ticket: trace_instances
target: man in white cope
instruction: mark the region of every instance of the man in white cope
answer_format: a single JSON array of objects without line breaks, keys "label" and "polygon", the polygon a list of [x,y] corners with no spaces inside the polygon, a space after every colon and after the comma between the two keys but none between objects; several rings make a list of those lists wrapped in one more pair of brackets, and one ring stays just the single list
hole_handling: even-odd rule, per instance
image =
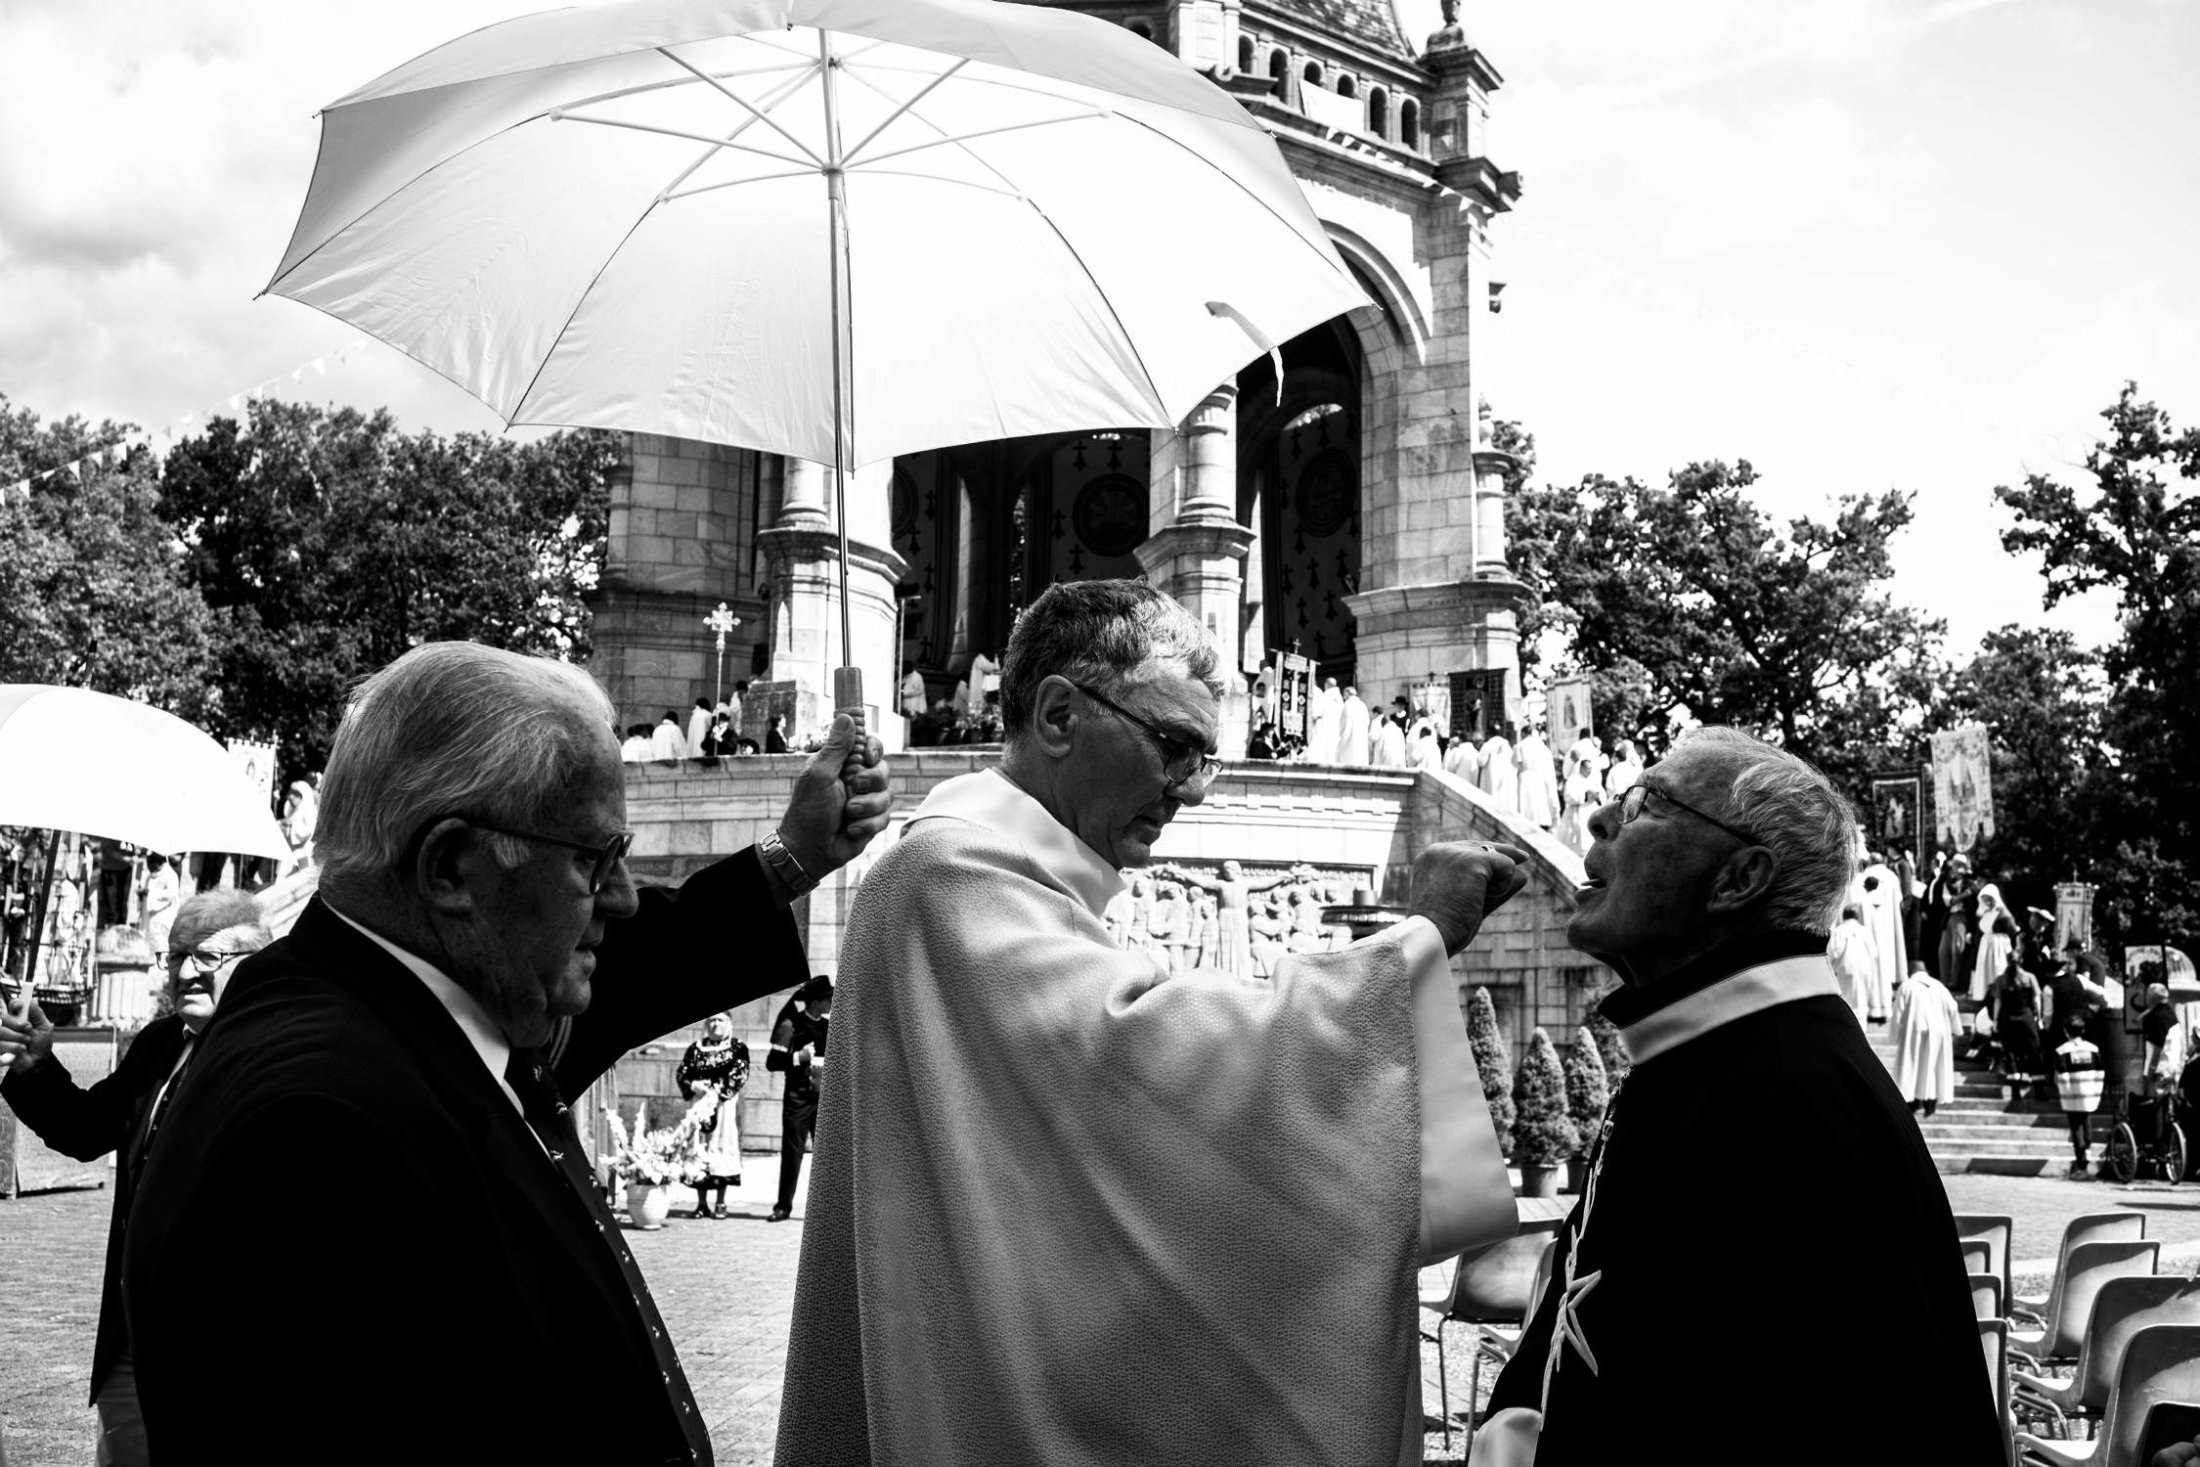
[{"label": "man in white cope", "polygon": [[1207,632],[1177,604],[1141,582],[1101,581],[1052,586],[1018,620],[1004,662],[1002,764],[937,786],[863,882],[842,945],[832,1084],[825,1089],[793,1312],[776,1463],[915,1467],[1418,1463],[1423,1439],[1414,1290],[1418,1266],[1509,1235],[1517,1224],[1446,957],[1463,951],[1486,914],[1525,886],[1525,854],[1503,846],[1436,844],[1414,862],[1411,917],[1341,952],[1283,955],[1269,980],[1202,969],[1174,975],[1110,938],[1101,913],[1182,809],[1202,803],[1216,774],[1221,685]]},{"label": "man in white cope", "polygon": [[1504,726],[1493,726],[1491,734],[1480,750],[1481,765],[1479,777],[1479,786],[1500,809],[1511,811],[1519,810],[1519,780],[1512,747]]},{"label": "man in white cope", "polygon": [[1323,686],[1311,693],[1309,699],[1309,729],[1307,737],[1305,761],[1309,763],[1331,765],[1338,763],[1344,701],[1335,677],[1324,679]]},{"label": "man in white cope", "polygon": [[1560,808],[1559,793],[1554,757],[1538,728],[1531,726],[1524,729],[1514,750],[1514,761],[1519,778],[1518,808],[1526,819],[1548,831],[1556,822]]},{"label": "man in white cope", "polygon": [[1346,687],[1341,707],[1339,740],[1336,762],[1341,765],[1364,767],[1370,763],[1372,715],[1369,705],[1361,698],[1356,687]]}]

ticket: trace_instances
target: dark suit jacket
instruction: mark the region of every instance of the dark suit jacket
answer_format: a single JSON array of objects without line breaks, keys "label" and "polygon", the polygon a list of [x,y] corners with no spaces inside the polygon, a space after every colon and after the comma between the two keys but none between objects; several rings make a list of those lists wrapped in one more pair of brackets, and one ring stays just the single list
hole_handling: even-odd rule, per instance
[{"label": "dark suit jacket", "polygon": [[112,1075],[81,1088],[57,1057],[50,1057],[26,1073],[12,1070],[0,1085],[0,1092],[21,1122],[53,1149],[87,1162],[111,1152],[120,1152],[102,1285],[101,1305],[91,1373],[91,1396],[94,1401],[110,1369],[128,1350],[120,1288],[122,1251],[136,1183],[143,1159],[135,1150],[152,1104],[189,1037],[180,1017],[171,1014],[147,1026],[132,1042]]},{"label": "dark suit jacket", "polygon": [[[288,937],[241,965],[194,1059],[145,1171],[123,1262],[123,1288],[152,1455],[158,1462],[654,1463],[689,1459],[645,1326],[594,1212],[570,1188],[436,997],[399,963],[315,900]],[[799,982],[808,971],[791,916],[775,908],[753,849],[698,873],[676,892],[645,888],[637,917],[611,924],[593,976],[591,1007],[574,1021],[555,1068],[560,1087],[571,1097],[630,1048],[707,1014]]]}]

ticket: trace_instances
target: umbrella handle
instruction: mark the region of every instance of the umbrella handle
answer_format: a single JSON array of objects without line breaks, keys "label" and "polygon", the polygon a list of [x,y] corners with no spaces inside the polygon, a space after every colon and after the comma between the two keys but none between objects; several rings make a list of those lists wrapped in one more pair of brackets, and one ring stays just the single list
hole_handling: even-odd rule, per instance
[{"label": "umbrella handle", "polygon": [[861,669],[853,665],[834,668],[833,678],[835,714],[850,716],[857,734],[865,733],[866,711],[863,694]]}]

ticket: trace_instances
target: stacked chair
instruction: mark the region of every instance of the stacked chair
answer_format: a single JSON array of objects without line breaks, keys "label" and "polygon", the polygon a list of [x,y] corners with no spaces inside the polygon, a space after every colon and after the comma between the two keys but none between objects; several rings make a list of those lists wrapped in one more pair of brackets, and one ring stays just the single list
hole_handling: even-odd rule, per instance
[{"label": "stacked chair", "polygon": [[[2050,1288],[2042,1295],[2014,1297],[2008,1292],[2009,1231],[1995,1237],[1988,1218],[1958,1220],[1965,1237],[1988,1239],[1990,1264],[1970,1277],[1982,1348],[2013,1459],[2024,1467],[2147,1467],[2140,1451],[2154,1407],[2200,1401],[2200,1279],[2155,1273],[2161,1245],[2144,1239],[2144,1214],[2128,1212],[2079,1216],[2066,1227]],[[2066,1439],[2087,1425],[2095,1429],[2091,1440]],[[2031,1418],[2032,1430],[2016,1430],[2015,1412]],[[2068,1367],[2068,1378],[2048,1374],[2049,1367]],[[2018,1328],[2016,1321],[2031,1321],[2037,1328]]]},{"label": "stacked chair", "polygon": [[1480,1366],[1487,1359],[1502,1367],[1511,1358],[1553,1272],[1557,1237],[1552,1231],[1525,1232],[1481,1250],[1461,1256],[1444,1293],[1423,1295],[1422,1307],[1437,1315],[1435,1333],[1421,1335],[1437,1343],[1441,1414],[1446,1452],[1450,1447],[1450,1422],[1444,1327],[1453,1321],[1469,1325],[1474,1331],[1474,1353],[1467,1420],[1469,1442],[1479,1399]]}]

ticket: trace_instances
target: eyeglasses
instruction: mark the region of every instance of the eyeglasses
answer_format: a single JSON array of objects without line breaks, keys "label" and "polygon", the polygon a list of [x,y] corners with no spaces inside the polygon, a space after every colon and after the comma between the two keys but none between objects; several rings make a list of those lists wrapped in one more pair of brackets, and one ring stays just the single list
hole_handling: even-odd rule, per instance
[{"label": "eyeglasses", "polygon": [[1647,797],[1652,795],[1752,845],[1764,844],[1759,838],[1748,834],[1680,800],[1664,790],[1638,783],[1629,787],[1619,799],[1620,823],[1624,825],[1633,822],[1641,813]]},{"label": "eyeglasses", "polygon": [[614,834],[606,844],[597,846],[537,833],[510,829],[462,816],[471,826],[513,838],[561,847],[593,858],[588,890],[591,895],[599,893],[608,880],[617,863],[627,854],[635,838],[634,831],[622,831]]},{"label": "eyeglasses", "polygon": [[1143,730],[1152,738],[1161,754],[1164,774],[1170,784],[1205,783],[1213,779],[1222,767],[1221,760],[1143,717],[1126,709],[1094,690],[1073,682],[1072,687]]},{"label": "eyeglasses", "polygon": [[180,969],[187,961],[199,974],[208,975],[216,973],[229,961],[249,955],[249,950],[194,950],[189,952],[171,955],[171,964]]}]

